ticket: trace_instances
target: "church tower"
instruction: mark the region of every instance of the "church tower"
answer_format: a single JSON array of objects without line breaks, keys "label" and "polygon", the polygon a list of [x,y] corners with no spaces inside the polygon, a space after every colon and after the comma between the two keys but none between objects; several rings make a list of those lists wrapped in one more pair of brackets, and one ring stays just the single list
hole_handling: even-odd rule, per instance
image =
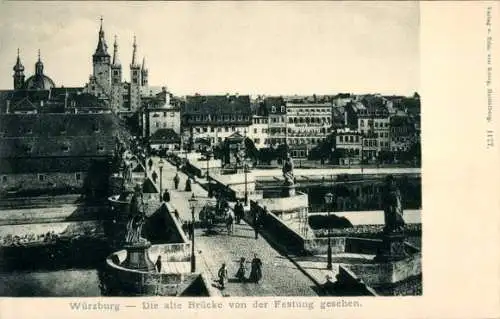
[{"label": "church tower", "polygon": [[20,58],[19,49],[17,51],[17,60],[15,65],[13,68],[14,73],[13,77],[14,81],[13,86],[15,90],[23,89],[25,77],[24,72],[24,67],[21,62]]},{"label": "church tower", "polygon": [[132,61],[130,65],[131,82],[129,90],[130,102],[130,110],[135,111],[139,109],[140,105],[141,79],[141,66],[138,64],[136,59],[137,51],[136,37],[134,35],[133,50]]},{"label": "church tower", "polygon": [[120,60],[119,61],[118,50],[117,38],[115,34],[113,57],[111,68],[111,108],[114,110],[118,110],[122,107],[123,103],[122,80],[122,68]]},{"label": "church tower", "polygon": [[98,97],[105,98],[109,97],[111,84],[111,76],[110,78],[111,65],[110,56],[107,51],[107,44],[106,44],[102,21],[103,20],[101,16],[101,23],[99,33],[98,43],[94,54],[93,55],[93,68],[94,88],[92,93]]},{"label": "church tower", "polygon": [[147,88],[148,84],[148,70],[146,66],[145,57],[143,57],[141,72],[141,85],[146,88]]}]

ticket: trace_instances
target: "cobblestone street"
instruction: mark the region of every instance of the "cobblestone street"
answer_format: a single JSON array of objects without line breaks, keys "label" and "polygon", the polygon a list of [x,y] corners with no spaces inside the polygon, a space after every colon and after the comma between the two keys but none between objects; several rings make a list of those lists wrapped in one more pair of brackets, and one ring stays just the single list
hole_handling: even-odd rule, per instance
[{"label": "cobblestone street", "polygon": [[[298,269],[289,259],[278,252],[261,236],[256,240],[254,231],[252,227],[243,222],[239,225],[234,224],[234,233],[229,236],[224,229],[217,233],[208,235],[201,229],[196,229],[195,236],[195,243],[197,271],[206,273],[208,278],[213,281],[217,279],[217,272],[222,263],[226,263],[228,271],[229,280],[222,294],[226,296],[312,296],[317,295],[314,289],[315,284]],[[174,189],[173,180],[176,170],[175,166],[164,160],[162,186],[169,189],[171,196],[171,203],[178,211],[181,219],[192,219],[188,201],[193,192],[199,198],[198,209],[195,214],[195,218],[198,219],[198,212],[207,196],[207,192],[197,183],[192,183],[192,192],[185,192],[184,188],[187,177],[184,173],[179,171],[180,180],[179,191]],[[248,277],[250,270],[250,262],[253,257],[255,252],[263,263],[263,279],[259,284],[251,283],[239,283],[234,277],[239,265],[240,258],[245,257],[248,263],[246,276]],[[153,158],[153,170],[148,171],[149,176],[154,169],[159,174],[157,165],[159,158]]]}]

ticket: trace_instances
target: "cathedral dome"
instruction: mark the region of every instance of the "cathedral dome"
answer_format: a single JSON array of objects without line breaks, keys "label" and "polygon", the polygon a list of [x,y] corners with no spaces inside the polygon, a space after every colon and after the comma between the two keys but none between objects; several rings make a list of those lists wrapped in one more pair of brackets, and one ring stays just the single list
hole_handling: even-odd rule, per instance
[{"label": "cathedral dome", "polygon": [[39,75],[35,74],[27,79],[25,83],[25,89],[42,90],[49,90],[54,87],[55,87],[55,84],[52,79],[51,79],[47,76],[43,74],[39,74]]}]

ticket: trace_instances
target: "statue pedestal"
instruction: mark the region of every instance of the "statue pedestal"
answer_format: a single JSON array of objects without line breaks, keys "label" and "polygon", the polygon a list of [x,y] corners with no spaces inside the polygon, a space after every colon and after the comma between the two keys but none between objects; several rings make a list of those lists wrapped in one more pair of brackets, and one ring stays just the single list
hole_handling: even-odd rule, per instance
[{"label": "statue pedestal", "polygon": [[128,242],[124,247],[127,251],[127,256],[125,260],[120,266],[131,269],[142,271],[147,271],[152,272],[156,270],[156,268],[154,264],[149,257],[148,250],[151,244],[148,240],[137,243],[129,244]]},{"label": "statue pedestal", "polygon": [[282,197],[292,197],[296,195],[295,189],[295,185],[289,185],[285,184],[282,188]]},{"label": "statue pedestal", "polygon": [[382,245],[374,259],[374,261],[381,262],[387,262],[401,260],[408,257],[405,247],[405,238],[403,234],[399,232],[395,233],[384,233],[382,240]]}]

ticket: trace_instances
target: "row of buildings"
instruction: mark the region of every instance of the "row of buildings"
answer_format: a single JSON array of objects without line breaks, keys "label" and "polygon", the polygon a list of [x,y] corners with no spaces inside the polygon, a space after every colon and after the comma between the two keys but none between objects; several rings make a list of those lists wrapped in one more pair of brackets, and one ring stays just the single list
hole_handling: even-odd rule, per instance
[{"label": "row of buildings", "polygon": [[85,183],[98,185],[103,183],[88,180],[87,175],[90,168],[108,163],[116,150],[116,137],[126,134],[124,128],[132,129],[134,134],[143,138],[154,148],[184,148],[200,142],[215,145],[232,136],[247,137],[253,141],[257,149],[274,148],[284,144],[288,145],[293,157],[306,158],[314,148],[329,138],[335,137],[330,150],[344,150],[343,157],[374,158],[383,150],[402,151],[419,139],[420,103],[418,95],[411,97],[341,94],[329,96],[250,96],[236,94],[176,97],[163,86],[151,86],[148,80],[149,72],[144,57],[139,64],[137,42],[134,37],[133,51],[129,68],[129,81],[125,81],[119,53],[118,41],[115,36],[112,55],[109,53],[102,20],[97,35],[97,44],[92,56],[92,72],[87,83],[81,87],[58,86],[46,73],[40,52],[34,68],[34,74],[27,79],[19,50],[13,70],[13,89],[0,90],[0,161],[1,191],[13,191],[29,187],[34,189],[53,188],[81,188]]}]

